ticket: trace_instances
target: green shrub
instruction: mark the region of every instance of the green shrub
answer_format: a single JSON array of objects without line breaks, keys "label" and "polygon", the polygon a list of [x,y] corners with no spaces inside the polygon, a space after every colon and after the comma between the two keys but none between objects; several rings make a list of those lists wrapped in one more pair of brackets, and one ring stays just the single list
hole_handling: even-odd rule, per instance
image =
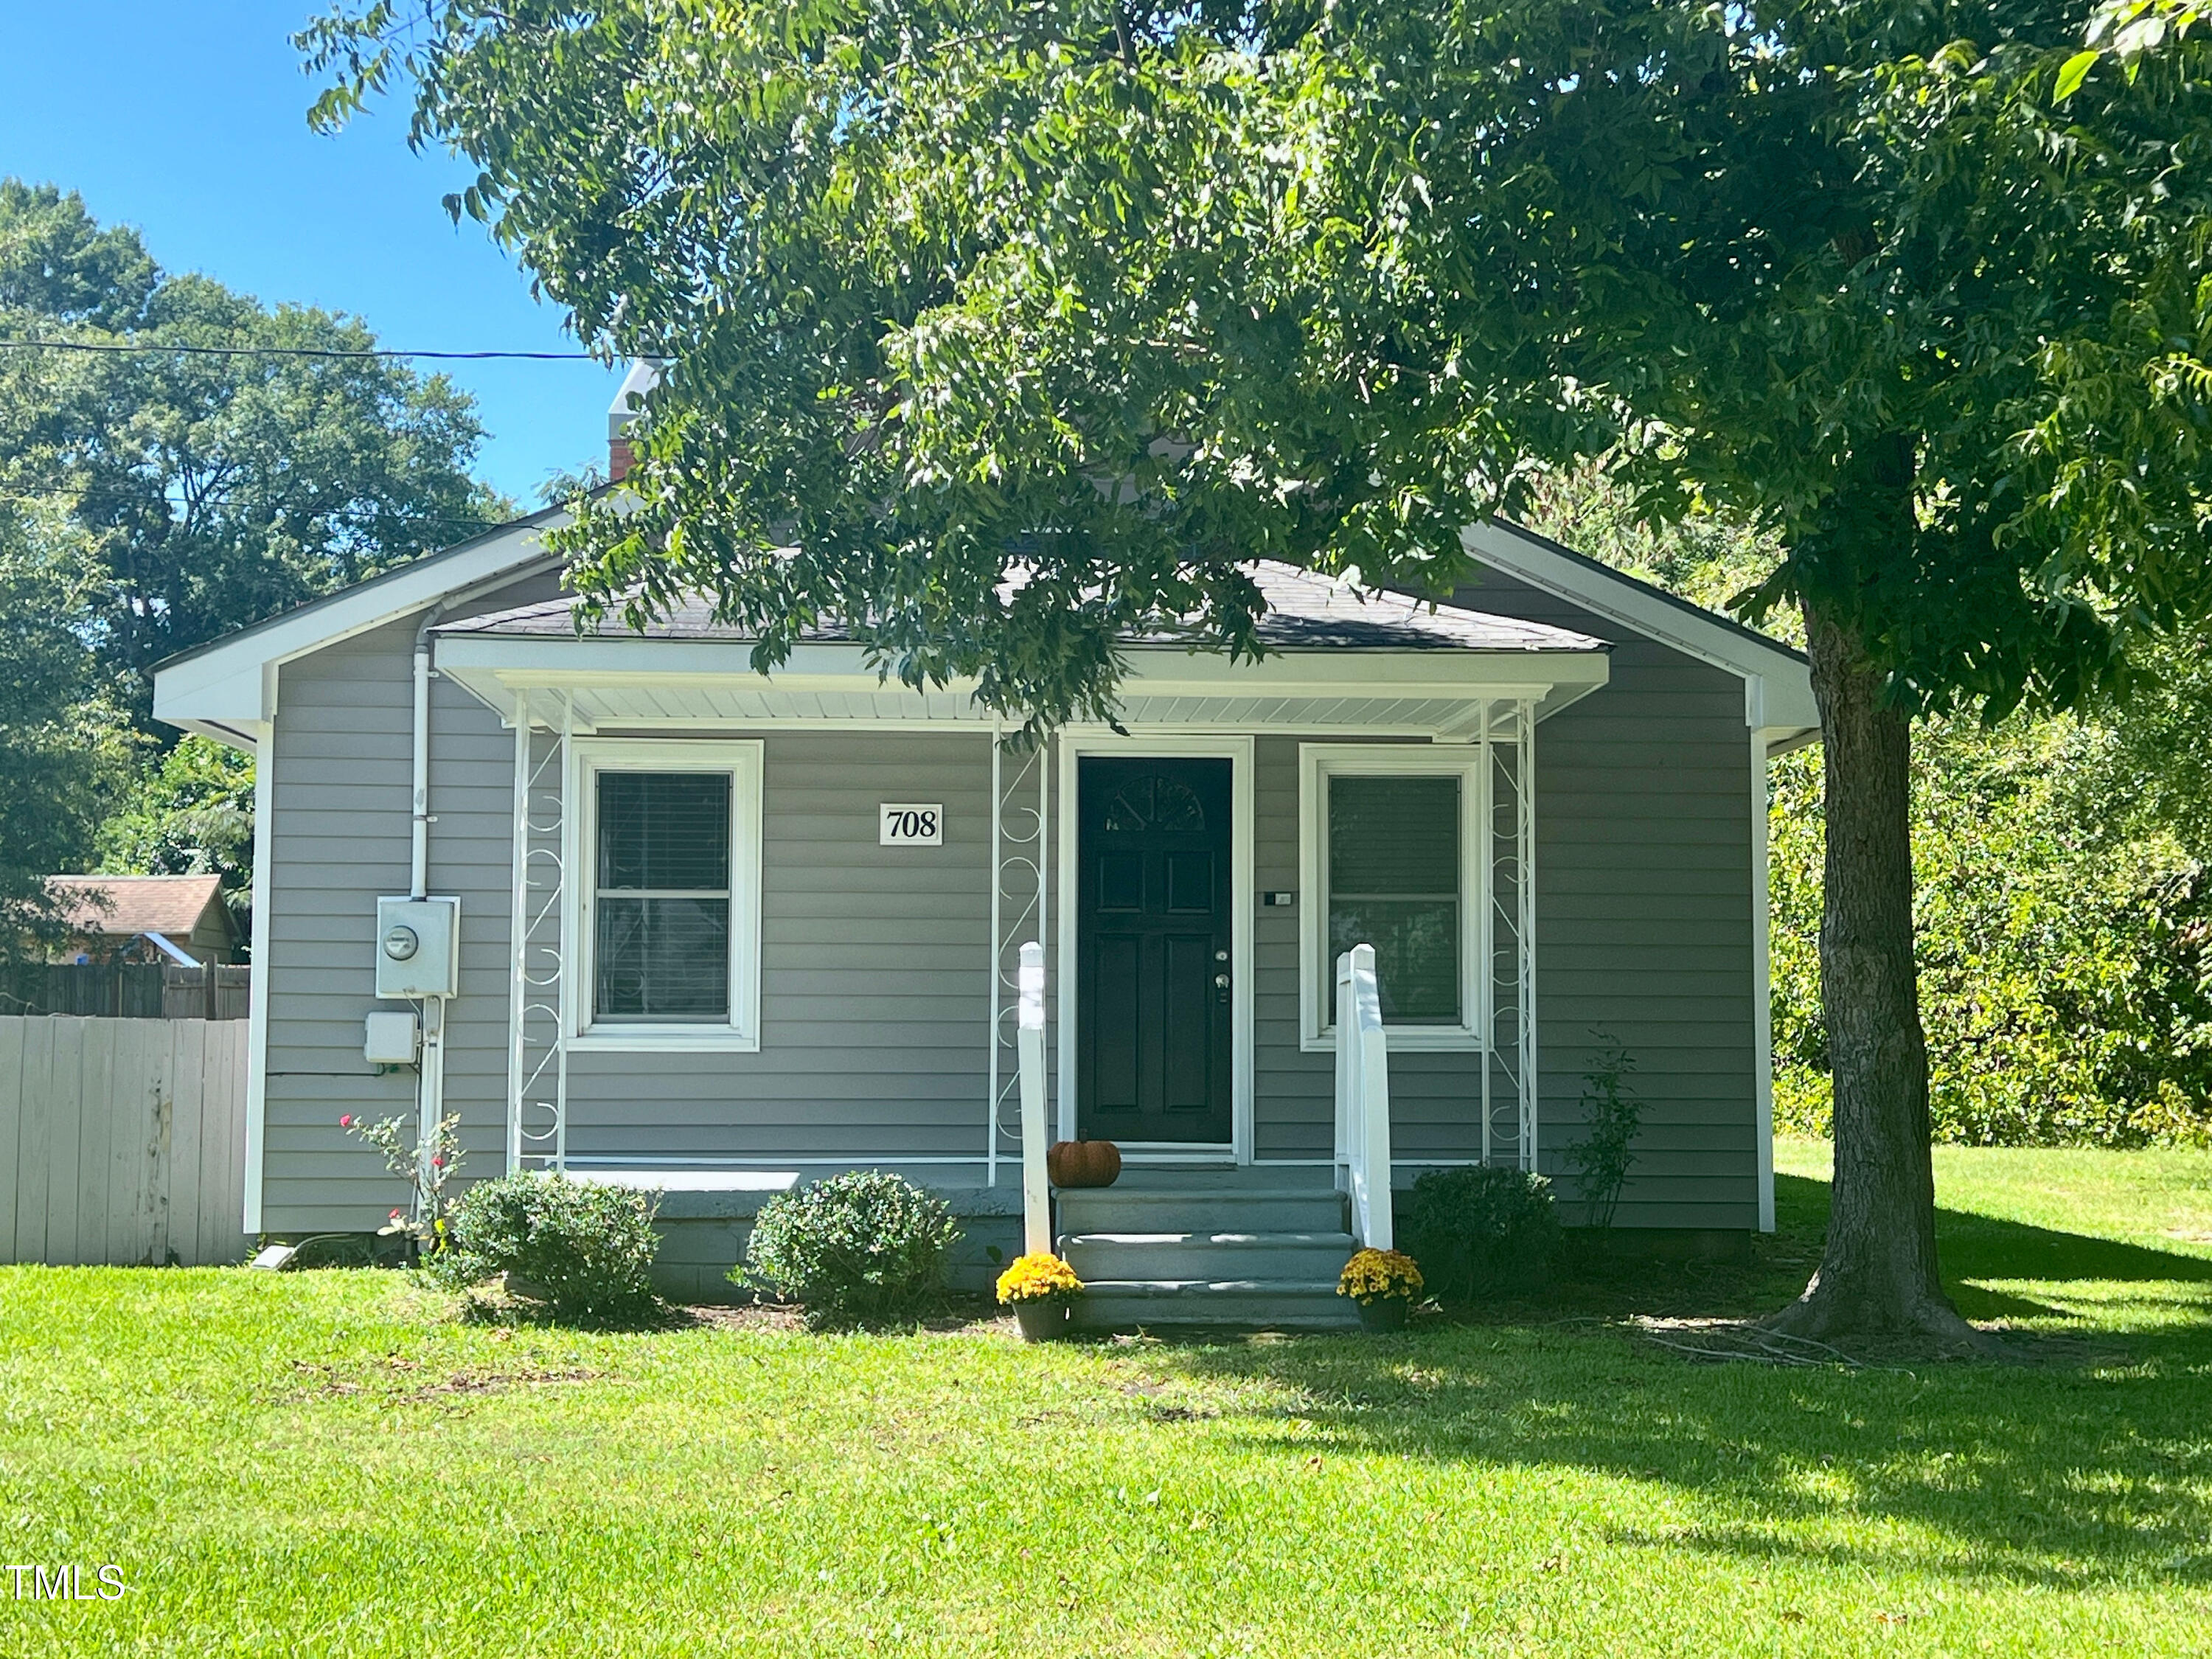
[{"label": "green shrub", "polygon": [[926,1311],[943,1293],[951,1251],[961,1235],[948,1205],[894,1174],[878,1170],[853,1170],[775,1197],[762,1206],[748,1242],[744,1265],[730,1274],[732,1281],[800,1304],[811,1322],[820,1324],[865,1323],[909,1316]]},{"label": "green shrub", "polygon": [[451,1247],[432,1260],[438,1275],[453,1285],[476,1284],[505,1272],[523,1283],[517,1289],[540,1297],[558,1317],[604,1316],[639,1313],[653,1304],[650,1273],[659,1241],[652,1225],[659,1195],[622,1188],[575,1182],[557,1174],[525,1171],[477,1183],[465,1193],[450,1212]]},{"label": "green shrub", "polygon": [[1463,1301],[1486,1295],[1533,1289],[1546,1280],[1560,1240],[1560,1227],[1550,1182],[1545,1177],[1506,1168],[1468,1167],[1429,1171],[1415,1180],[1403,1227],[1407,1246],[1419,1263],[1431,1292],[1443,1299]]},{"label": "green shrub", "polygon": [[1641,1129],[1642,1102],[1627,1079],[1638,1068],[1625,1048],[1607,1033],[1593,1027],[1596,1044],[1591,1069],[1585,1073],[1582,1103],[1583,1116],[1582,1137],[1564,1148],[1564,1162],[1576,1172],[1585,1207],[1586,1225],[1605,1231],[1612,1227],[1626,1178],[1638,1158],[1632,1148]]}]

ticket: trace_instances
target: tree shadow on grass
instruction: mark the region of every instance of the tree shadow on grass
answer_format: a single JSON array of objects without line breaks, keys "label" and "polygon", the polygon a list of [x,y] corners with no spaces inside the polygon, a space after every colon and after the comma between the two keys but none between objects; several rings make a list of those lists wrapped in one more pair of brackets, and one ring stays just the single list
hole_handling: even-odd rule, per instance
[{"label": "tree shadow on grass", "polygon": [[[1166,1350],[1162,1358],[1192,1379],[1243,1384],[1253,1442],[1299,1459],[1330,1450],[1483,1469],[1568,1468],[1675,1488],[1702,1500],[1686,1524],[1638,1523],[1632,1497],[1607,1530],[1621,1543],[2082,1588],[2114,1582],[2212,1585],[2212,1441],[2205,1429],[2212,1352],[2212,1260],[1948,1211],[1941,1220],[1947,1278],[1970,1318],[2044,1316],[2059,1310],[2008,1287],[2027,1279],[2063,1304],[2069,1285],[2097,1285],[2102,1311],[2126,1327],[2089,1333],[2104,1352],[2056,1345],[2039,1364],[1782,1368],[1696,1364],[1656,1348],[1615,1321],[1639,1310],[1635,1293],[1614,1285],[1487,1311],[1477,1323],[1430,1319],[1403,1337],[1233,1342]],[[1728,1314],[1746,1297],[1790,1279],[1777,1268],[1818,1243],[1802,1224],[1825,1220],[1826,1185],[1784,1178],[1799,1229],[1761,1247],[1772,1254],[1718,1286]],[[1679,1305],[1682,1282],[1657,1275],[1644,1293]],[[1560,1305],[1595,1301],[1600,1310],[1561,1316]],[[1311,1422],[1311,1431],[1279,1432],[1291,1414]],[[1961,1279],[2007,1280],[2003,1294]]]},{"label": "tree shadow on grass", "polygon": [[[2118,1297],[2102,1293],[2098,1299],[2106,1310],[2154,1316],[2179,1323],[2212,1324],[2212,1293],[2195,1287],[2212,1285],[2212,1260],[2109,1238],[2069,1233],[1971,1212],[1939,1210],[1939,1249],[1946,1282],[1963,1315],[1971,1319],[2067,1316],[2063,1305],[1990,1288],[1988,1281],[2048,1285],[2063,1298],[2066,1285],[2114,1285],[2142,1287]],[[2132,1346],[2142,1340],[2142,1334],[2131,1330],[2122,1336]]]}]

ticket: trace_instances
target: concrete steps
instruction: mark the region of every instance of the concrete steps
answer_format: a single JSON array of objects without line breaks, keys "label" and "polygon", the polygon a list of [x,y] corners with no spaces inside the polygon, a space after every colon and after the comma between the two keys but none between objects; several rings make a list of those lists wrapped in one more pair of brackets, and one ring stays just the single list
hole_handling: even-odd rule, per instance
[{"label": "concrete steps", "polygon": [[1304,1281],[1105,1280],[1091,1282],[1072,1310],[1071,1322],[1076,1329],[1104,1332],[1171,1327],[1273,1329],[1340,1329],[1358,1327],[1358,1314],[1347,1298],[1335,1295],[1334,1276],[1325,1287]]},{"label": "concrete steps", "polygon": [[1094,1233],[1340,1232],[1345,1227],[1342,1196],[1329,1189],[1267,1188],[1202,1190],[1142,1187],[1126,1189],[1117,1187],[1062,1191],[1057,1194],[1057,1229],[1069,1236]]},{"label": "concrete steps", "polygon": [[1327,1280],[1332,1289],[1352,1249],[1352,1239],[1342,1232],[1261,1231],[1255,1232],[1096,1232],[1060,1236],[1060,1253],[1082,1279],[1267,1280],[1304,1282]]},{"label": "concrete steps", "polygon": [[1088,1287],[1072,1313],[1077,1328],[1104,1331],[1168,1326],[1314,1329],[1357,1326],[1356,1309],[1335,1292],[1337,1277],[1352,1249],[1341,1195],[1317,1181],[1249,1170],[1133,1170],[1111,1188],[1066,1189],[1057,1194],[1059,1249]]}]

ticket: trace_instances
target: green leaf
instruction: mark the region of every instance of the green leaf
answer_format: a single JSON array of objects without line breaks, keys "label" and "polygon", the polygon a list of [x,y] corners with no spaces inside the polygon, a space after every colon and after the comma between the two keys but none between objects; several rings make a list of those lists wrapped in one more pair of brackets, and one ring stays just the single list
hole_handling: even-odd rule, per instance
[{"label": "green leaf", "polygon": [[2077,53],[2067,60],[2059,70],[2054,90],[2054,102],[2063,102],[2071,97],[2082,85],[2089,71],[2102,55],[2101,50],[2092,48]]}]

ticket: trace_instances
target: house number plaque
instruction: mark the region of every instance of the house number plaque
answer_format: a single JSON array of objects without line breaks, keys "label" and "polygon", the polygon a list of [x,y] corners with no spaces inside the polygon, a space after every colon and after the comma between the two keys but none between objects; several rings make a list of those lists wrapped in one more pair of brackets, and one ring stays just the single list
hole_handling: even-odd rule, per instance
[{"label": "house number plaque", "polygon": [[880,846],[942,846],[944,837],[944,809],[941,804],[886,803],[879,805]]}]

